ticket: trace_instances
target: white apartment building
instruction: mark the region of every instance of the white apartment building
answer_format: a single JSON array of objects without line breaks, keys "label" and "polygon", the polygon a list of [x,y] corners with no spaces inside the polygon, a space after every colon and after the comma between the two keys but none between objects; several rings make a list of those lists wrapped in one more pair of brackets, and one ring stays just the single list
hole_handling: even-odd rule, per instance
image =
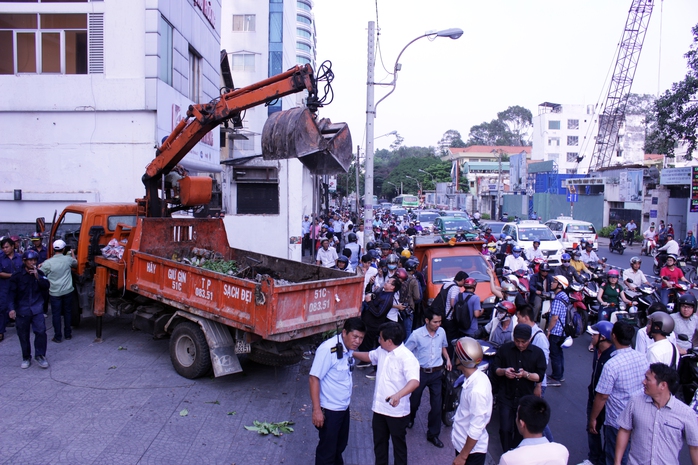
[{"label": "white apartment building", "polygon": [[[243,127],[234,130],[221,128],[221,159],[224,167],[221,177],[226,226],[231,244],[239,248],[296,260],[301,258],[301,224],[303,216],[318,211],[318,196],[313,194],[320,188],[321,176],[313,176],[298,159],[266,161],[262,159],[261,139],[263,126],[268,116],[274,112],[304,105],[305,93],[298,93],[283,98],[268,106],[259,106],[247,110],[243,116]],[[228,54],[235,87],[243,87],[280,73],[298,64],[310,64],[315,71],[316,38],[312,0],[237,0],[223,2],[221,46]]]},{"label": "white apartment building", "polygon": [[[0,1],[0,143],[0,224],[32,223],[37,216],[44,216],[50,222],[54,212],[74,202],[128,202],[145,195],[141,178],[146,166],[155,157],[155,148],[184,115],[190,104],[209,101],[219,94],[221,0],[73,0],[59,3],[47,0]],[[220,140],[211,134],[198,143],[181,164],[193,174],[212,173],[220,170]]]}]

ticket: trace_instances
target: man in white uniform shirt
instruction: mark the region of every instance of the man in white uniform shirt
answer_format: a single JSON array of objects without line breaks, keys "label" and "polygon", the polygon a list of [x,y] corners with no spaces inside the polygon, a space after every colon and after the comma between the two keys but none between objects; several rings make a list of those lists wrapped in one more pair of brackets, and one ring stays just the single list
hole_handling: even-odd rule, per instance
[{"label": "man in white uniform shirt", "polygon": [[321,241],[322,247],[317,251],[316,264],[327,268],[331,268],[336,265],[336,261],[338,257],[336,249],[334,247],[330,247],[330,240],[326,238]]},{"label": "man in white uniform shirt", "polygon": [[373,413],[372,423],[375,459],[375,465],[388,465],[389,441],[392,439],[395,465],[407,465],[406,431],[410,416],[410,394],[419,386],[420,368],[417,358],[403,345],[404,333],[403,326],[395,322],[388,322],[380,325],[379,348],[368,352],[354,352],[354,356],[359,360],[377,365],[376,382],[372,407]]},{"label": "man in white uniform shirt", "polygon": [[[646,284],[649,282],[640,268],[642,263],[640,257],[635,256],[630,259],[630,263],[631,267],[623,271],[623,282],[629,289],[634,291],[636,288],[642,284]],[[627,281],[632,279],[632,282]]]},{"label": "man in white uniform shirt", "polygon": [[454,348],[455,358],[455,367],[461,371],[466,378],[462,388],[459,405],[454,418],[451,436],[451,440],[454,447],[456,456],[452,465],[484,465],[487,456],[489,437],[486,427],[490,421],[493,407],[492,387],[488,376],[477,368],[483,357],[482,347],[477,341],[469,337],[463,337],[457,341]]}]

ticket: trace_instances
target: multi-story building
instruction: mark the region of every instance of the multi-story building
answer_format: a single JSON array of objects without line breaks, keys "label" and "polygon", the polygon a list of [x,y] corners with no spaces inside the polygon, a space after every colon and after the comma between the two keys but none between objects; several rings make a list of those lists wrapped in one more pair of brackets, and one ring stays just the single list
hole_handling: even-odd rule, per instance
[{"label": "multi-story building", "polygon": [[[321,176],[314,176],[296,159],[266,161],[261,158],[262,129],[267,118],[271,113],[304,105],[305,92],[284,97],[267,106],[259,106],[245,111],[241,128],[221,129],[221,158],[224,168],[221,178],[224,210],[228,213],[224,220],[232,242],[238,247],[290,259],[301,259],[300,238],[303,215],[318,211],[315,194],[322,180]],[[239,0],[223,3],[221,47],[228,53],[235,87],[243,87],[280,73],[298,64],[310,64],[315,69],[315,51],[316,39],[312,0],[283,1],[279,0]]]},{"label": "multi-story building", "polygon": [[[50,219],[55,211],[75,202],[128,202],[145,194],[141,178],[146,166],[155,157],[155,148],[184,115],[190,104],[209,101],[219,94],[220,28],[220,0],[174,0],[166,1],[118,0],[24,1],[0,1],[0,124],[2,128],[0,142],[0,221],[9,230],[21,229],[17,223],[32,223],[39,215]],[[199,142],[181,163],[192,174],[213,173],[220,170],[219,139],[211,134]]]}]

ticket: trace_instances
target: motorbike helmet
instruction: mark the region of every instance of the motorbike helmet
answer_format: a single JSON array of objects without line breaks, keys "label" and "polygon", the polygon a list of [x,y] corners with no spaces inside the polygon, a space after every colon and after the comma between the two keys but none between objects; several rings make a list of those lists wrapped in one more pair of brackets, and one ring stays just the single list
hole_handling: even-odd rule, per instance
[{"label": "motorbike helmet", "polygon": [[563,289],[565,289],[569,286],[569,282],[567,278],[565,276],[561,275],[556,275],[552,278],[562,285]]},{"label": "motorbike helmet", "polygon": [[551,271],[551,267],[550,266],[547,262],[544,262],[539,265],[539,272],[542,271],[550,272]]},{"label": "motorbike helmet", "polygon": [[415,271],[418,265],[418,261],[415,261],[417,260],[410,258],[412,259],[408,259],[405,263],[405,270],[408,271]]},{"label": "motorbike helmet", "polygon": [[22,259],[25,260],[38,259],[39,257],[38,253],[34,250],[28,250],[23,254]]},{"label": "motorbike helmet", "polygon": [[667,261],[670,259],[672,259],[674,262],[675,264],[678,259],[678,257],[674,254],[668,254],[666,258],[666,262]]},{"label": "motorbike helmet", "polygon": [[395,254],[391,254],[387,256],[386,263],[389,270],[393,270],[397,269],[399,261],[399,257]]},{"label": "motorbike helmet", "polygon": [[398,268],[396,272],[396,276],[402,281],[404,281],[408,279],[408,275],[406,270],[404,269],[406,268]]},{"label": "motorbike helmet", "polygon": [[561,260],[567,260],[567,261],[571,260],[571,258],[570,254],[566,253],[563,253],[561,257]]},{"label": "motorbike helmet", "polygon": [[671,237],[672,239],[674,236],[674,234],[670,232],[669,231],[666,235],[667,238]]},{"label": "motorbike helmet", "polygon": [[341,269],[345,269],[348,265],[349,263],[349,259],[346,256],[342,255],[337,258],[337,264],[339,267],[339,263],[343,263],[345,266]]},{"label": "motorbike helmet", "polygon": [[667,337],[674,329],[674,321],[669,314],[665,312],[659,311],[652,314],[649,318],[651,327],[650,330],[650,334],[661,334]]},{"label": "motorbike helmet", "polygon": [[411,254],[409,250],[405,249],[401,252],[401,256],[406,258],[410,258],[411,256]]},{"label": "motorbike helmet", "polygon": [[476,287],[477,283],[477,281],[473,278],[466,278],[464,281],[463,287],[467,289],[473,289]]},{"label": "motorbike helmet", "polygon": [[41,239],[41,234],[37,232],[33,232],[31,235],[31,240],[34,241],[40,241]]},{"label": "motorbike helmet", "polygon": [[614,277],[618,278],[620,274],[619,275],[619,271],[616,269],[612,269],[608,271],[607,275],[609,278]]},{"label": "motorbike helmet", "polygon": [[538,243],[540,246],[540,241],[539,237],[535,236],[537,237],[533,237],[533,244]]},{"label": "motorbike helmet", "polygon": [[512,250],[513,253],[521,253],[522,250],[520,246],[517,245],[513,247]]},{"label": "motorbike helmet", "polygon": [[376,248],[376,243],[371,241],[366,244],[366,250],[369,251],[370,251]]},{"label": "motorbike helmet", "polygon": [[613,327],[613,324],[608,321],[601,321],[591,326],[591,329],[605,339],[610,341]]},{"label": "motorbike helmet", "polygon": [[576,259],[574,260],[579,260],[579,259],[581,256],[581,252],[578,250],[576,250],[572,252],[572,256]]},{"label": "motorbike helmet", "polygon": [[349,242],[357,242],[358,239],[355,233],[351,233],[347,235],[347,237]]},{"label": "motorbike helmet", "polygon": [[368,252],[369,256],[373,259],[380,259],[381,255],[379,251],[377,249],[373,249]]},{"label": "motorbike helmet", "polygon": [[462,337],[456,341],[454,348],[454,352],[463,365],[467,368],[475,368],[482,360],[484,355],[483,352],[482,347],[475,339],[468,337]]},{"label": "motorbike helmet", "polygon": [[462,227],[458,227],[460,228],[457,228],[456,234],[464,234],[465,231],[464,230]]},{"label": "motorbike helmet", "polygon": [[637,257],[638,256],[633,256],[630,260],[630,264],[632,265],[636,263],[640,263],[641,265],[642,261],[641,258]]},{"label": "motorbike helmet", "polygon": [[698,302],[693,294],[687,292],[679,297],[677,302],[678,304],[679,310],[682,305],[691,305],[693,308],[693,313],[695,314]]},{"label": "motorbike helmet", "polygon": [[507,234],[501,233],[500,234],[499,239],[501,240],[505,240],[507,236],[505,235]]},{"label": "motorbike helmet", "polygon": [[53,242],[53,249],[57,251],[65,249],[66,245],[66,244],[63,240],[59,239]]},{"label": "motorbike helmet", "polygon": [[501,287],[503,292],[509,294],[516,294],[517,292],[516,286],[513,283],[509,282],[504,282]]},{"label": "motorbike helmet", "polygon": [[496,311],[500,320],[506,317],[512,317],[516,312],[516,308],[513,302],[507,301],[503,301],[498,303],[495,307],[495,311]]},{"label": "motorbike helmet", "polygon": [[392,248],[388,242],[383,242],[380,247],[381,250],[388,250]]}]

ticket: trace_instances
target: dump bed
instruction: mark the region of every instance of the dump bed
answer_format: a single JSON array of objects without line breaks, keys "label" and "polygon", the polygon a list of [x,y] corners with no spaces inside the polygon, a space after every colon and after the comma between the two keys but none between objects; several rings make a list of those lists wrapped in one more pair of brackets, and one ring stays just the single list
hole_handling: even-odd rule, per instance
[{"label": "dump bed", "polygon": [[[363,278],[356,275],[229,247],[222,219],[192,219],[176,218],[140,218],[133,237],[127,261],[127,289],[169,305],[260,336],[265,339],[282,342],[307,336],[336,328],[339,321],[359,315],[361,305]],[[185,258],[191,257],[194,249],[220,253],[224,260],[236,260],[239,271],[233,277],[187,264]]]}]

